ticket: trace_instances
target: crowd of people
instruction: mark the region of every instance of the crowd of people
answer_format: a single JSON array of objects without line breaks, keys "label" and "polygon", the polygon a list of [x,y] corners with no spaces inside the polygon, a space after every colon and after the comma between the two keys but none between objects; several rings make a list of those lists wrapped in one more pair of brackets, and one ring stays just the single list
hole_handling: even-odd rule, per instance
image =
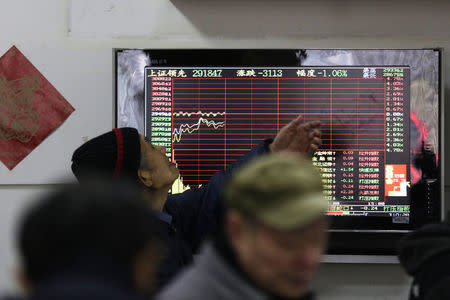
[{"label": "crowd of people", "polygon": [[[321,144],[320,121],[304,121],[301,115],[281,129],[274,138],[265,140],[244,156],[211,177],[206,185],[177,194],[170,194],[170,188],[179,175],[176,165],[167,158],[165,148],[151,143],[134,128],[117,128],[90,140],[74,151],[72,159],[72,170],[78,182],[61,187],[37,201],[25,211],[18,225],[17,244],[21,265],[17,280],[23,291],[23,296],[3,299],[27,299],[31,300],[58,299],[171,299],[316,299],[310,284],[327,247],[328,220],[326,216],[327,202],[324,197],[321,175],[312,163],[311,157]],[[450,272],[441,267],[449,257],[447,244],[449,228],[446,223],[427,227],[402,240],[399,258],[408,272],[415,277],[411,290],[410,299],[445,299]]]}]

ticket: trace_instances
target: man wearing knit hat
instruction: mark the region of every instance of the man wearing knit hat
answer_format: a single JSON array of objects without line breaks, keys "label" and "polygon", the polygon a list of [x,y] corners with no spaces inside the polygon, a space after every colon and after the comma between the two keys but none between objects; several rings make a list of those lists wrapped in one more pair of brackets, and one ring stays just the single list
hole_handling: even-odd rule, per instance
[{"label": "man wearing knit hat", "polygon": [[327,221],[326,216],[327,202],[324,196],[321,177],[318,171],[306,157],[289,154],[272,154],[254,160],[233,175],[225,190],[225,212],[222,230],[214,238],[212,243],[207,243],[195,263],[157,296],[158,300],[184,299],[188,300],[205,299],[303,299],[313,299],[313,295],[309,292],[309,284],[319,264],[327,243]]},{"label": "man wearing knit hat", "polygon": [[179,171],[174,164],[169,161],[164,147],[153,145],[148,141],[133,128],[120,128],[104,134],[87,142],[75,151],[72,158],[72,168],[73,172],[80,182],[90,180],[88,174],[93,171],[100,172],[110,178],[127,178],[137,183],[147,197],[148,206],[152,209],[159,221],[160,232],[165,238],[167,246],[167,254],[159,275],[159,286],[164,285],[170,280],[185,266],[192,262],[193,257],[206,237],[217,232],[219,228],[220,218],[223,214],[223,206],[221,200],[221,194],[222,188],[227,178],[233,171],[254,158],[266,153],[283,151],[288,152],[312,154],[321,144],[319,127],[320,121],[304,122],[302,115],[283,127],[274,139],[268,139],[262,142],[250,152],[229,166],[226,170],[218,172],[211,177],[208,183],[197,189],[191,189],[179,194],[169,195],[168,193],[173,183],[179,175]]}]

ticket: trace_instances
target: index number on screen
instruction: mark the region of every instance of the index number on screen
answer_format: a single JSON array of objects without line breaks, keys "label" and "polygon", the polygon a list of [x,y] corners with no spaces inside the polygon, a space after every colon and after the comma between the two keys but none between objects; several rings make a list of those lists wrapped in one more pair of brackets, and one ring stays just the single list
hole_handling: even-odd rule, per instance
[{"label": "index number on screen", "polygon": [[193,70],[192,71],[192,77],[198,77],[209,78],[218,77],[222,77],[222,70],[220,69],[195,69]]}]

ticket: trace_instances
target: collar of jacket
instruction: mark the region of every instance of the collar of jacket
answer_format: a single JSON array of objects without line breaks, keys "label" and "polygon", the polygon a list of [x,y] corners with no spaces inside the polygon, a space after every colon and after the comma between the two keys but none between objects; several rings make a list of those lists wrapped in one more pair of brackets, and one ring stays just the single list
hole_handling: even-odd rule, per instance
[{"label": "collar of jacket", "polygon": [[158,219],[170,225],[172,222],[173,217],[169,214],[163,211],[153,210],[152,209],[152,214]]}]

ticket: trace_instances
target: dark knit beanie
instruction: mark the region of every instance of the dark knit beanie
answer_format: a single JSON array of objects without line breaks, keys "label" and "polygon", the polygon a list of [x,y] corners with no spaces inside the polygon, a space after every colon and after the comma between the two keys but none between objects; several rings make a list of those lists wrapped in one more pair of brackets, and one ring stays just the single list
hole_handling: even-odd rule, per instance
[{"label": "dark knit beanie", "polygon": [[74,174],[80,182],[90,180],[92,173],[99,173],[112,179],[124,178],[130,180],[137,180],[137,171],[140,165],[141,152],[140,147],[140,138],[138,132],[135,128],[118,128],[90,140],[85,143],[77,149],[75,151],[72,157],[72,170]]}]

